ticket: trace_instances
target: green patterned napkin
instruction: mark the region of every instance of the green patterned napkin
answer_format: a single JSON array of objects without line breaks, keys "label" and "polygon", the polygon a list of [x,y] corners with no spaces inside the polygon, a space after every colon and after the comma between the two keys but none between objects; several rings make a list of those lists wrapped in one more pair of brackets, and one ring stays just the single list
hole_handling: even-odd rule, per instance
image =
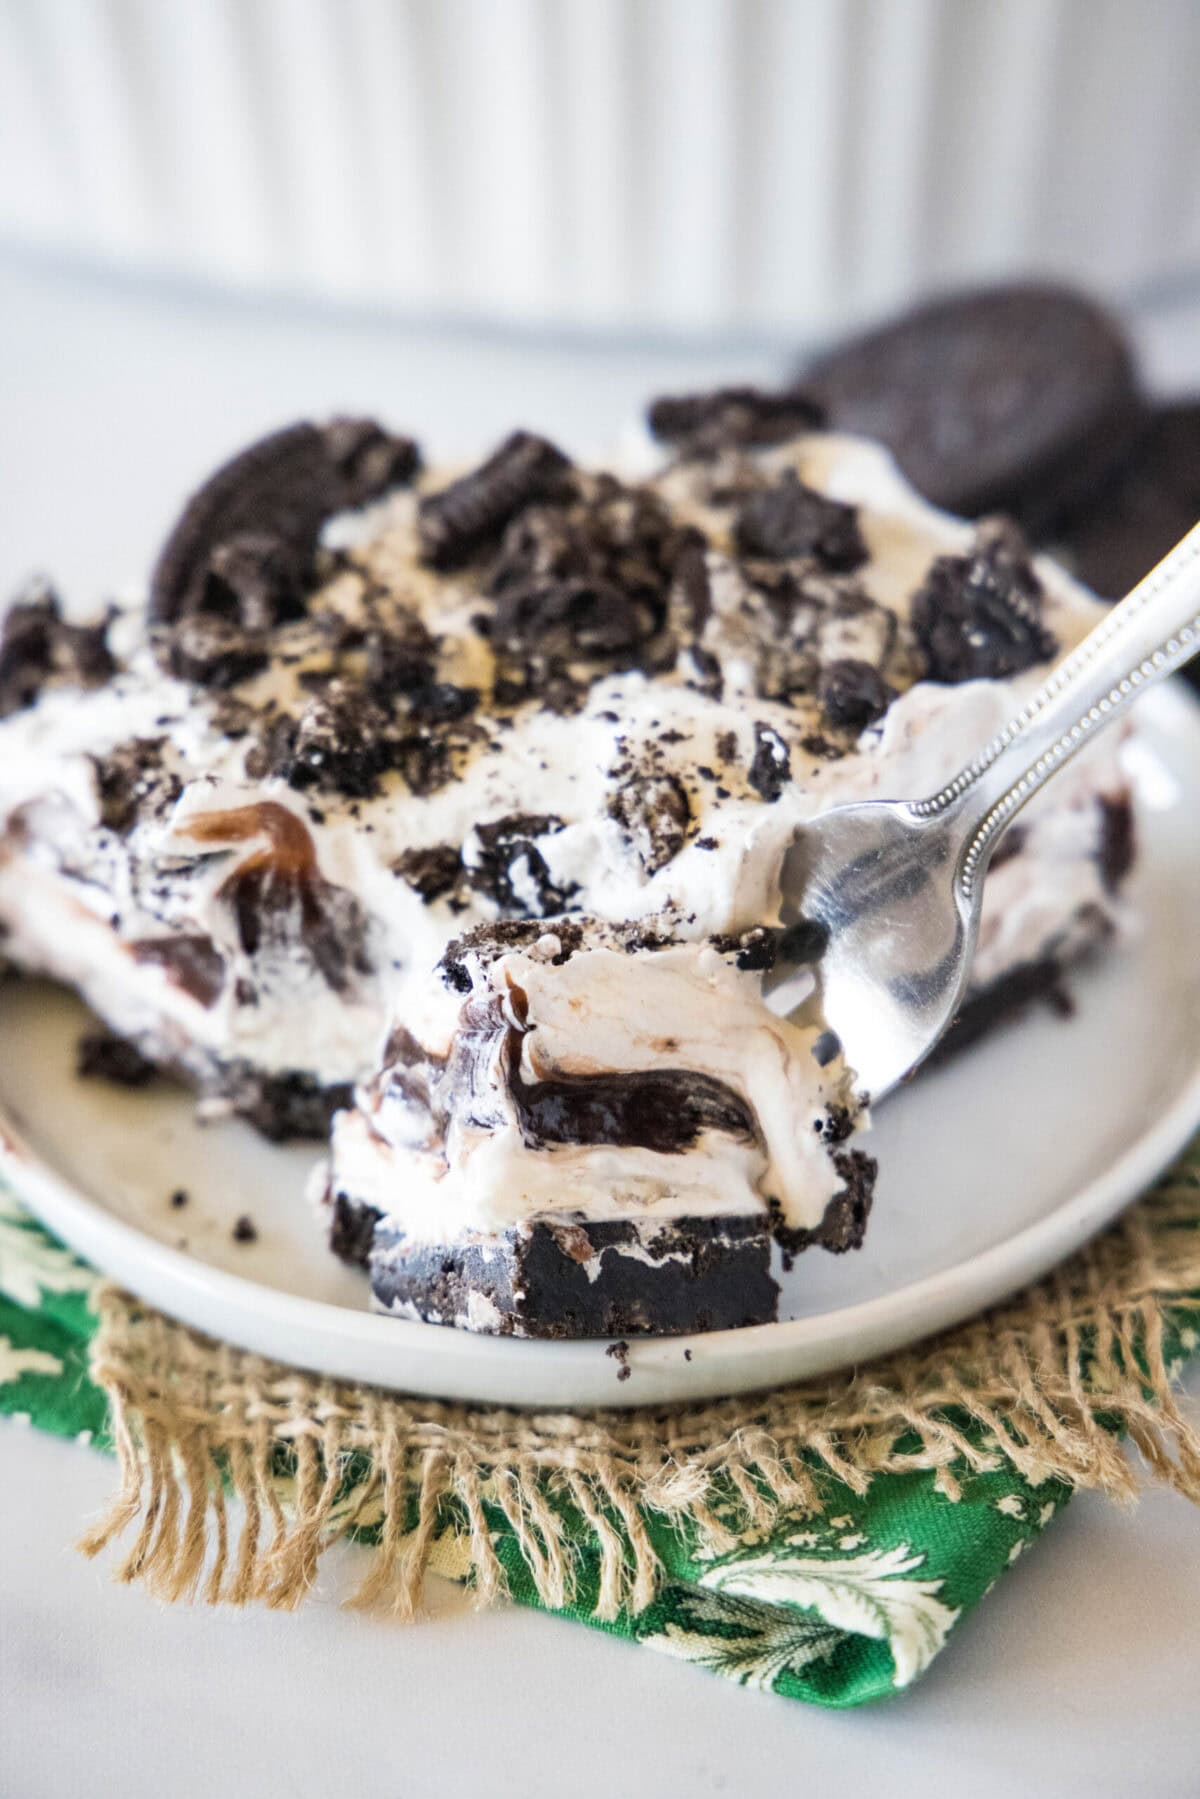
[{"label": "green patterned napkin", "polygon": [[[229,1380],[246,1378],[271,1412],[267,1367],[154,1318],[156,1354],[219,1359],[222,1399],[187,1400],[186,1424],[172,1427],[170,1376],[139,1398],[136,1361],[97,1344],[101,1289],[97,1276],[0,1191],[0,1414],[127,1454],[118,1524],[132,1523],[147,1454],[157,1486],[124,1577],[157,1577],[157,1590],[179,1598],[207,1583],[207,1596],[293,1605],[311,1582],[321,1541],[347,1532],[376,1545],[370,1597],[379,1601],[397,1568],[411,1585],[427,1568],[612,1631],[747,1685],[840,1708],[881,1697],[909,1684],[940,1651],[960,1620],[1039,1536],[1079,1487],[1127,1488],[1126,1462],[1111,1453],[1114,1432],[1129,1431],[1154,1472],[1200,1498],[1200,1439],[1176,1409],[1169,1385],[1181,1359],[1196,1348],[1200,1312],[1200,1144],[1110,1235],[1030,1294],[920,1354],[894,1358],[843,1381],[732,1403],[717,1418],[730,1450],[723,1462],[710,1411],[695,1414],[694,1450],[664,1450],[653,1479],[611,1478],[609,1460],[543,1448],[549,1437],[583,1440],[602,1419],[607,1454],[627,1423],[616,1412],[539,1422],[537,1456],[522,1433],[521,1414],[477,1414],[468,1440],[469,1408],[410,1410],[286,1372],[288,1423],[246,1445],[228,1434]],[[236,1565],[227,1541],[225,1493],[242,1494],[252,1514]],[[127,1301],[105,1332],[137,1331],[147,1315]],[[419,1476],[399,1475],[402,1435],[413,1439]],[[662,1414],[674,1444],[693,1414]],[[375,1437],[350,1435],[351,1399]],[[645,1415],[632,1467],[647,1467]],[[516,1446],[507,1458],[494,1447],[511,1426]],[[204,1435],[208,1405],[226,1432]],[[276,1536],[262,1548],[259,1513]]]}]

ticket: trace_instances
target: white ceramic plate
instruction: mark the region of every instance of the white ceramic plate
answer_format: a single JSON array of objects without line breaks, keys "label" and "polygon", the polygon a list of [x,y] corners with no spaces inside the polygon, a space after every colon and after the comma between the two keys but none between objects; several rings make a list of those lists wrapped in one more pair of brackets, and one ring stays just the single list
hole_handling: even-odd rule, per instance
[{"label": "white ceramic plate", "polygon": [[[1159,1172],[1200,1124],[1200,967],[1195,920],[1200,883],[1200,708],[1181,686],[1152,693],[1142,705],[1143,736],[1131,763],[1145,812],[1141,857],[1130,886],[1141,929],[1103,963],[1074,980],[1078,1010],[1067,1022],[1039,1009],[886,1103],[873,1133],[882,1173],[864,1250],[842,1258],[810,1251],[785,1279],[781,1322],[739,1331],[632,1343],[626,1381],[601,1342],[531,1344],[370,1315],[365,1280],[333,1259],[301,1194],[314,1152],[269,1146],[241,1122],[198,1127],[189,1095],[161,1084],[137,1093],[74,1078],[74,1046],[85,1015],[71,998],[44,988],[13,984],[0,991],[0,1168],[31,1207],[81,1253],[160,1308],[220,1337],[294,1364],[412,1392],[526,1405],[623,1405],[715,1396],[825,1372],[909,1342],[965,1317],[1042,1273],[1100,1229]],[[257,1241],[236,1243],[231,1227],[243,1212],[255,1221]],[[182,1209],[169,1202],[180,1187],[190,1196]]]}]

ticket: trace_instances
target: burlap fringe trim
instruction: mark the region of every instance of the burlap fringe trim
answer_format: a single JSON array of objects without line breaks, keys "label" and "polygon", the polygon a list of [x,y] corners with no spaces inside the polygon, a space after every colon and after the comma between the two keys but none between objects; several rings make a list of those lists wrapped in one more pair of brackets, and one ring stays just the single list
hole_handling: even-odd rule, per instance
[{"label": "burlap fringe trim", "polygon": [[[1129,1436],[1151,1476],[1200,1501],[1200,1430],[1178,1410],[1165,1348],[1167,1322],[1200,1310],[1200,1177],[1178,1170],[1116,1227],[1037,1286],[967,1326],[845,1377],[712,1404],[647,1411],[534,1414],[408,1399],[316,1378],[213,1343],[109,1290],[102,1298],[92,1375],[109,1398],[122,1484],[109,1514],[80,1546],[92,1556],[137,1525],[117,1579],[143,1582],[159,1597],[296,1607],[312,1586],[323,1550],[358,1525],[379,1528],[356,1603],[414,1615],[428,1564],[446,1565],[443,1502],[454,1499],[453,1563],[485,1605],[507,1589],[487,1513],[504,1518],[542,1604],[559,1608],[575,1597],[579,1541],[565,1534],[558,1499],[580,1514],[598,1570],[597,1617],[640,1612],[654,1599],[661,1570],[646,1521],[689,1527],[716,1550],[733,1547],[744,1528],[769,1526],[782,1511],[818,1513],[830,1475],[861,1495],[878,1473],[932,1470],[941,1493],[957,1499],[965,1474],[1009,1464],[1033,1484],[1052,1478],[1131,1501],[1139,1480],[1115,1433]],[[295,1453],[294,1477],[281,1494],[274,1458],[281,1442]],[[371,1468],[347,1499],[342,1483],[350,1458],[367,1455]],[[235,1548],[227,1503],[240,1500],[242,1523]]]}]

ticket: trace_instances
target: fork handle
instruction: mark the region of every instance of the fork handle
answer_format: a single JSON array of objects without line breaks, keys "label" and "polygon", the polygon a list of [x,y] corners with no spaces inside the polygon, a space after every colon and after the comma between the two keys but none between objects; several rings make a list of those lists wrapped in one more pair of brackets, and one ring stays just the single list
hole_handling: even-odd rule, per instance
[{"label": "fork handle", "polygon": [[954,811],[962,813],[965,846],[958,874],[963,897],[969,900],[1003,831],[1026,803],[1080,749],[1117,718],[1150,685],[1182,667],[1200,648],[1200,528],[1197,524],[1056,668],[1048,680],[991,742],[938,793],[912,807],[915,816],[931,818]]}]

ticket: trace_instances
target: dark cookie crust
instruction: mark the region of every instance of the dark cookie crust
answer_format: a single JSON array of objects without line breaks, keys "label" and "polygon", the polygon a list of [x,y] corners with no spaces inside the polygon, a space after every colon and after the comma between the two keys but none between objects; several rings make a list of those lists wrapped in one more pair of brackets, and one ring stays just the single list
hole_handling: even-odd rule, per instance
[{"label": "dark cookie crust", "polygon": [[420,1316],[445,1324],[467,1324],[470,1294],[479,1295],[496,1309],[488,1328],[504,1334],[562,1339],[673,1335],[769,1322],[777,1315],[778,1287],[770,1273],[770,1238],[762,1216],[723,1219],[683,1218],[644,1238],[628,1221],[535,1226],[453,1245],[408,1247],[383,1224],[376,1233],[370,1264],[373,1297],[385,1311],[411,1306]]}]

